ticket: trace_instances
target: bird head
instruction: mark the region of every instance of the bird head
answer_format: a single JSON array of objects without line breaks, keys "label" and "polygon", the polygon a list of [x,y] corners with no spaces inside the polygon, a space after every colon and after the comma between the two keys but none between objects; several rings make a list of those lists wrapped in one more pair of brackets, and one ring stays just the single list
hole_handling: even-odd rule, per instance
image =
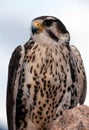
[{"label": "bird head", "polygon": [[37,39],[38,36],[38,38],[46,40],[47,39],[48,41],[48,39],[50,40],[51,39],[55,41],[56,42],[60,42],[60,41],[64,43],[69,43],[70,38],[69,33],[64,25],[58,18],[51,16],[40,16],[42,17],[38,17],[32,20],[32,32],[33,36],[35,35]]}]

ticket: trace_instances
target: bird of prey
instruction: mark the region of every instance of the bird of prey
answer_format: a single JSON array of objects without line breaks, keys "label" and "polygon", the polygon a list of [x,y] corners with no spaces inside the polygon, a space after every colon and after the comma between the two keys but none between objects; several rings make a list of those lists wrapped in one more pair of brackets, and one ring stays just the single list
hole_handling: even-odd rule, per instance
[{"label": "bird of prey", "polygon": [[50,130],[51,127],[58,117],[62,115],[62,113],[66,110],[74,107],[78,104],[83,104],[85,100],[86,94],[87,85],[86,84],[86,75],[85,70],[82,59],[80,53],[77,48],[69,43],[70,41],[70,35],[65,26],[58,18],[51,16],[41,16],[32,20],[31,28],[32,32],[30,39],[23,45],[18,46],[14,51],[12,54],[9,65],[8,73],[7,94],[7,111],[8,129],[11,130]]}]

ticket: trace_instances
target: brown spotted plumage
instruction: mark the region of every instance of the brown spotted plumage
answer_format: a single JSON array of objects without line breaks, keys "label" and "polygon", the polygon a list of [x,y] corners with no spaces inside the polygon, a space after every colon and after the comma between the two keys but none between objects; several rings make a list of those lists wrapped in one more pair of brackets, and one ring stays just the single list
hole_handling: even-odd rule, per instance
[{"label": "brown spotted plumage", "polygon": [[54,17],[50,16],[44,16],[36,18],[32,22],[32,35],[30,39],[27,43],[22,46],[18,46],[13,53],[9,64],[8,80],[7,91],[7,109],[8,129],[11,130],[50,130],[50,129],[52,125],[56,120],[58,116],[62,115],[62,113],[66,110],[75,107],[79,102],[79,104],[83,104],[86,96],[86,77],[85,70],[84,68],[82,59],[80,54],[76,47],[69,45],[69,42],[70,38],[69,33],[66,29],[66,28],[61,21]]}]

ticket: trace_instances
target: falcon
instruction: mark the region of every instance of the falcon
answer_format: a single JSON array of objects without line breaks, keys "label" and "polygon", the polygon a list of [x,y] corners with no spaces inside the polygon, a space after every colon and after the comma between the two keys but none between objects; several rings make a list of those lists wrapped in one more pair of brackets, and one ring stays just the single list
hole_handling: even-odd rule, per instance
[{"label": "falcon", "polygon": [[33,19],[32,21],[31,28],[32,32],[31,37],[24,45],[21,45],[16,48],[12,54],[9,65],[8,72],[7,95],[7,111],[8,129],[11,130],[50,130],[52,125],[56,120],[58,117],[62,115],[65,110],[72,108],[80,104],[80,105],[84,103],[86,96],[86,87],[87,89],[86,80],[86,75],[85,70],[82,59],[80,53],[76,47],[72,45],[69,44],[70,40],[70,35],[65,26],[58,18],[51,16],[43,16]]}]

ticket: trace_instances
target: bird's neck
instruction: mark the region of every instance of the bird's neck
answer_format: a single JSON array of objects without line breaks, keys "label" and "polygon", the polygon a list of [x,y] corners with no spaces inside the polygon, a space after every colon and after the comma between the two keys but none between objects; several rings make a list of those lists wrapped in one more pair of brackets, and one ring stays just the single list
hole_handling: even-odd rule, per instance
[{"label": "bird's neck", "polygon": [[47,45],[51,45],[52,46],[53,45],[66,44],[64,43],[69,44],[69,40],[70,40],[69,34],[60,34],[60,36],[58,36],[58,41],[53,40],[53,39],[46,34],[44,36],[44,33],[38,33],[40,34],[36,34],[32,36],[34,41],[35,41],[40,44]]}]

